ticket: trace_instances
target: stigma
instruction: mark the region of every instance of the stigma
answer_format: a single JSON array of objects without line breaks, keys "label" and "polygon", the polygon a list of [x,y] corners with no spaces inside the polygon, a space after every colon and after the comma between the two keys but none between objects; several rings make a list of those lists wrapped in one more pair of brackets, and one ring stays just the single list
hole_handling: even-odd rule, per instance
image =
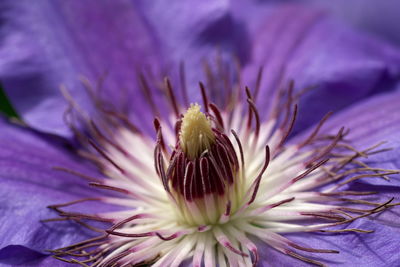
[{"label": "stigma", "polygon": [[191,159],[195,158],[208,149],[210,149],[211,145],[215,143],[215,136],[212,130],[210,120],[206,118],[205,114],[200,111],[200,107],[197,103],[191,105],[186,112],[183,117],[181,130],[179,136],[180,145],[185,154]]}]

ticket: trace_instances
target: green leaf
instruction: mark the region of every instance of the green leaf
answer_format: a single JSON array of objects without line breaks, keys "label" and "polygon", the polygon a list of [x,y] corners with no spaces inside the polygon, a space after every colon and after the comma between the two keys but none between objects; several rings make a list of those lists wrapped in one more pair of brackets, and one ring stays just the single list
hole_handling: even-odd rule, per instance
[{"label": "green leaf", "polygon": [[9,100],[1,84],[0,85],[0,111],[8,117],[13,118],[19,118],[19,116]]}]

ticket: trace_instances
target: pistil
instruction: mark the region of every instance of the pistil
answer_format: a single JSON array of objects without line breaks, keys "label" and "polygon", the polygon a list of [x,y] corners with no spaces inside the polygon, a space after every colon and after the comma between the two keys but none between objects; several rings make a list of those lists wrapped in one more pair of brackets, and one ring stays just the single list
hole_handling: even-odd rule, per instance
[{"label": "pistil", "polygon": [[186,155],[189,159],[194,159],[200,156],[205,150],[210,149],[211,145],[215,143],[215,136],[212,130],[211,123],[209,119],[200,110],[200,106],[197,104],[192,104],[187,111],[184,116],[182,120],[182,124],[181,129],[179,136],[180,145],[182,149]]},{"label": "pistil", "polygon": [[218,223],[226,212],[231,212],[233,204],[237,203],[235,190],[234,183],[239,181],[238,176],[239,165],[235,150],[228,137],[223,133],[213,127],[211,122],[204,113],[201,113],[199,104],[192,104],[182,118],[182,124],[179,139],[173,152],[167,172],[167,178],[171,186],[174,190],[176,197],[180,203],[180,210],[186,223],[197,225],[212,223]]}]

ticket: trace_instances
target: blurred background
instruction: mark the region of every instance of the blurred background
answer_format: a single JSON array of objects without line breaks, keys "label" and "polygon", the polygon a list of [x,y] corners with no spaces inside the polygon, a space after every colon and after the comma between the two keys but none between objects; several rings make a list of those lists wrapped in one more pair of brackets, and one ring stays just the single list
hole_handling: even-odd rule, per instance
[{"label": "blurred background", "polygon": [[[396,46],[400,46],[400,0],[385,0],[381,1],[375,0],[336,0],[332,1],[326,0],[258,0],[258,1],[273,5],[278,3],[289,2],[301,3],[308,6],[322,8],[344,23],[348,24],[357,29],[368,33],[372,35],[376,38],[382,39]],[[3,89],[0,81],[0,112],[10,117],[19,117],[16,111],[13,107]]]}]

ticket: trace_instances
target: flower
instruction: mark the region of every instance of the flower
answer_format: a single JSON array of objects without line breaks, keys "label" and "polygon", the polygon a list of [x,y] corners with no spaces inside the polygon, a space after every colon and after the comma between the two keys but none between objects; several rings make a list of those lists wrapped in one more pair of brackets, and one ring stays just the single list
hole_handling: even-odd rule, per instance
[{"label": "flower", "polygon": [[[36,128],[26,129],[2,121],[2,159],[6,216],[0,260],[11,264],[35,259],[38,264],[41,250],[51,248],[55,256],[71,262],[84,261],[106,265],[128,263],[153,262],[157,265],[177,265],[186,259],[195,264],[203,259],[205,265],[243,263],[265,265],[331,262],[363,262],[357,255],[366,254],[368,262],[394,264],[399,256],[386,252],[395,251],[397,235],[387,224],[392,214],[379,213],[397,203],[385,193],[395,194],[398,189],[395,175],[391,184],[383,179],[364,179],[396,174],[398,150],[396,144],[398,92],[392,92],[371,98],[327,122],[322,112],[328,108],[338,108],[374,92],[374,88],[386,85],[392,90],[398,71],[398,53],[396,49],[342,28],[319,13],[298,7],[256,7],[252,15],[268,14],[267,25],[255,36],[256,20],[248,20],[242,8],[255,8],[251,5],[200,4],[188,19],[185,5],[170,4],[169,9],[140,2],[135,10],[129,2],[111,3],[101,2],[97,8],[77,9],[62,2],[57,6],[43,1],[37,8],[14,2],[4,10],[9,15],[24,9],[29,19],[8,17],[12,31],[6,32],[6,44],[20,45],[23,49],[2,65],[3,82],[11,97],[27,122]],[[99,43],[92,47],[98,51],[79,54],[93,38],[80,36],[73,19],[53,33],[47,23],[54,18],[52,13],[45,13],[50,7],[61,12],[55,21],[66,23],[69,12],[82,12],[103,18],[117,10],[120,16],[111,22],[134,21],[134,32],[145,34],[139,41],[123,42],[115,37],[108,40],[122,49]],[[14,98],[27,80],[38,91],[38,84],[51,85],[62,77],[67,80],[63,92],[70,108],[65,121],[61,121],[58,93],[50,90],[40,98]],[[64,42],[62,50],[42,40],[31,47],[21,40],[43,30],[65,38],[65,28],[76,33],[74,42]],[[206,42],[221,44],[216,64],[204,63],[206,85],[201,84],[196,97],[193,84],[199,77],[199,61],[216,48]],[[97,58],[105,51],[117,51],[110,56],[114,72],[104,77],[101,70],[95,75],[96,67],[111,63]],[[148,38],[142,26],[151,27],[153,33],[168,29],[171,14],[177,18],[171,35]],[[89,96],[87,100],[70,77],[89,70],[89,79],[82,79]],[[155,69],[139,68],[135,75],[127,74],[129,66],[156,62]],[[187,56],[178,73],[162,68],[179,60],[183,56]],[[280,30],[292,13],[297,15],[293,23],[284,27],[287,33],[279,36],[268,34]],[[11,75],[10,67],[20,63],[21,57],[27,65],[18,75]],[[289,139],[297,114],[302,119],[296,131],[303,134]],[[355,237],[368,243],[355,242],[356,251],[348,251],[344,245]],[[124,61],[120,53],[130,49],[140,56]],[[336,128],[343,123],[343,117],[354,122],[351,131]],[[133,90],[114,90],[128,84],[132,75],[136,82]],[[328,28],[332,39],[321,45],[319,38]],[[91,23],[97,30],[111,34],[107,25]],[[337,253],[341,254],[315,259],[310,253]],[[320,87],[306,94],[298,90],[315,84]],[[347,38],[349,45],[336,50],[334,44]],[[242,15],[249,23],[244,31],[238,24]],[[61,50],[75,56],[58,61]],[[35,22],[34,27],[18,28],[26,20]],[[101,176],[85,158],[96,163],[105,177]],[[242,51],[247,32],[252,45]],[[270,55],[262,47],[267,44],[277,50]],[[343,89],[343,100],[328,99],[330,95],[338,96]],[[83,230],[85,226],[95,232],[100,232],[100,238]],[[39,59],[34,56],[42,47],[51,48],[45,50]],[[156,127],[157,138],[152,140],[151,123]],[[37,23],[39,15],[48,14],[44,23]],[[235,60],[225,54],[230,49],[238,56]],[[371,232],[375,234],[337,234],[344,232]],[[285,77],[295,76],[296,83],[287,83]],[[114,224],[104,232],[102,222]],[[1,53],[10,52],[11,46],[4,45]],[[90,187],[76,175],[92,181]],[[310,131],[304,128],[321,119]],[[199,104],[189,105],[188,99],[202,104],[202,113]],[[221,29],[238,29],[225,35]],[[172,80],[161,78],[167,70]],[[368,250],[372,247],[380,252],[376,256]],[[41,264],[55,264],[46,257]],[[177,50],[169,37],[182,46]],[[242,82],[249,83],[251,87],[243,90]],[[88,80],[99,81],[99,86],[93,86]],[[323,105],[313,103],[315,99],[324,100]],[[391,143],[374,146],[384,139]],[[326,69],[317,68],[333,61]],[[369,218],[377,212],[382,218]],[[295,105],[303,94],[299,109]],[[273,248],[283,254],[277,254],[266,247]],[[55,211],[62,215],[53,220]],[[75,135],[72,140],[67,125]],[[49,205],[53,212],[46,211],[44,207]],[[267,59],[271,63],[259,68]],[[306,66],[303,61],[315,59]],[[37,73],[48,73],[39,79]],[[280,79],[283,90],[277,90]],[[82,61],[77,55],[89,57]],[[58,134],[50,135],[37,129]],[[323,235],[308,232],[323,231]],[[323,242],[333,242],[334,248]],[[100,221],[90,225],[88,220]]]}]

